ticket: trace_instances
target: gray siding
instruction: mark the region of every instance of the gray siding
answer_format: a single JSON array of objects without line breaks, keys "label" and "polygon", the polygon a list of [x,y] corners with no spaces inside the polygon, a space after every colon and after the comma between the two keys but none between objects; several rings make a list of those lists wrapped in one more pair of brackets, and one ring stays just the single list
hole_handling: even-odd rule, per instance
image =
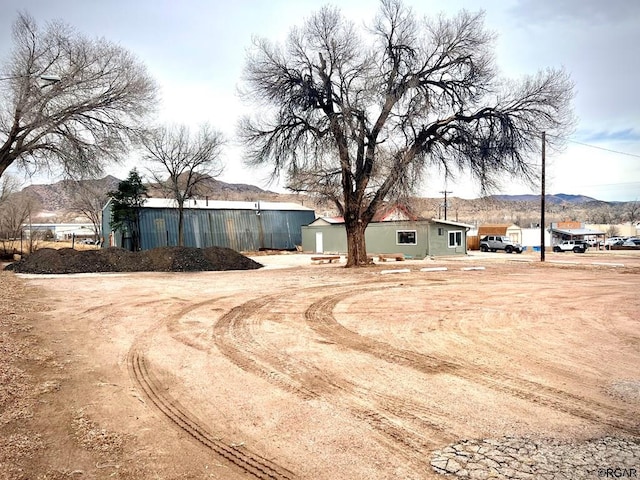
[{"label": "gray siding", "polygon": [[[315,219],[314,211],[296,211],[262,210],[258,216],[254,210],[184,209],[184,246],[203,248],[214,246],[227,247],[239,251],[256,251],[262,248],[285,249],[295,249],[296,245],[302,245],[301,227],[310,223]],[[178,242],[178,210],[170,208],[147,208],[143,207],[140,212],[141,247],[144,250],[162,246],[175,246]],[[106,226],[104,232],[109,232],[110,205],[107,205],[103,213],[103,222]],[[121,234],[117,231],[113,237],[117,246],[121,246]]]},{"label": "gray siding", "polygon": [[346,253],[347,245],[346,231],[343,225],[328,225],[324,226],[306,226],[302,227],[302,246],[304,251],[317,252],[316,245],[316,234],[319,233],[322,235],[322,248],[320,253]]},{"label": "gray siding", "polygon": [[[379,222],[369,224],[365,232],[367,252],[371,254],[388,253],[401,253],[410,258],[423,258],[427,256],[441,256],[466,254],[466,227],[432,221],[394,221],[392,222]],[[304,251],[316,252],[316,233],[322,233],[322,253],[346,253],[347,249],[346,231],[343,223],[331,225],[316,225],[302,227],[302,245]],[[398,232],[409,232],[415,241],[414,243],[403,243],[398,241]],[[453,240],[458,239],[456,232],[460,232],[460,246],[449,246],[450,234],[453,234]]]},{"label": "gray siding", "polygon": [[[366,243],[368,253],[376,254],[379,253],[403,253],[405,257],[416,258],[423,258],[428,255],[428,225],[424,222],[419,222],[395,221],[393,222],[383,222],[373,223],[368,226],[365,232]],[[398,232],[403,232],[411,234],[416,243],[402,243],[398,242]]]},{"label": "gray siding", "polygon": [[[461,254],[466,254],[467,251],[466,246],[466,228],[435,222],[429,225],[430,235],[429,256],[443,256]],[[457,246],[449,246],[450,234],[454,234],[454,239],[457,238],[455,234],[460,231],[461,243]]]}]

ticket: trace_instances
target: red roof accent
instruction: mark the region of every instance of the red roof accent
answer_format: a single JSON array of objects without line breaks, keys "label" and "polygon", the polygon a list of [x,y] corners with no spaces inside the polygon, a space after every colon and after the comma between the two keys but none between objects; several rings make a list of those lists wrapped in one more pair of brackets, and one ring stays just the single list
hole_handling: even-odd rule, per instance
[{"label": "red roof accent", "polygon": [[396,215],[402,217],[406,217],[399,219],[415,221],[419,218],[411,212],[406,206],[402,205],[393,205],[391,206],[387,206],[386,208],[378,210],[374,216],[372,221],[377,222],[390,221],[392,216]]}]

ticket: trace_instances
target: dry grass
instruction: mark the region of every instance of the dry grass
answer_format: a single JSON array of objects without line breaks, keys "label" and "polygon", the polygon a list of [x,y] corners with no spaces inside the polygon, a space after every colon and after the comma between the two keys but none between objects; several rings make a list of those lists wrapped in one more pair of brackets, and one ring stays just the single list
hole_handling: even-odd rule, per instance
[{"label": "dry grass", "polygon": [[[33,242],[32,249],[34,251],[40,249],[47,248],[56,249],[73,248],[77,250],[92,250],[99,249],[99,246],[91,245],[87,245],[77,241],[73,243],[70,241],[43,241],[39,240]],[[20,253],[21,250],[26,253],[29,249],[31,243],[23,240],[22,245],[20,240],[0,240],[0,252],[15,252]]]}]

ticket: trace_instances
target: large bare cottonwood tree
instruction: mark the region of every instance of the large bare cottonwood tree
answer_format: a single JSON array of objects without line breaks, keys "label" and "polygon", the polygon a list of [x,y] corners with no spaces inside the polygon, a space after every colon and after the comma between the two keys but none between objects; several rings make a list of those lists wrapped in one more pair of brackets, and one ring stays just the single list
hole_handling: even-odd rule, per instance
[{"label": "large bare cottonwood tree", "polygon": [[178,212],[178,246],[184,246],[184,206],[186,202],[197,194],[198,185],[208,179],[219,176],[222,172],[224,167],[221,157],[222,149],[225,142],[223,134],[205,123],[193,134],[186,125],[162,126],[149,131],[143,137],[144,157],[152,166],[149,170],[154,179],[168,197],[176,201]]},{"label": "large bare cottonwood tree", "polygon": [[39,29],[32,17],[25,13],[18,16],[13,28],[13,47],[11,55],[0,67],[0,176],[14,163],[31,174],[43,169],[54,169],[71,175],[94,177],[102,171],[103,163],[108,160],[118,160],[138,132],[141,120],[155,107],[157,87],[141,62],[125,49],[103,39],[94,40],[83,37],[64,24],[51,22],[44,30]]},{"label": "large bare cottonwood tree", "polygon": [[534,181],[537,175],[528,158],[540,149],[542,130],[559,135],[572,126],[573,117],[570,106],[574,87],[566,71],[549,69],[516,81],[501,80],[493,59],[493,34],[485,30],[483,13],[460,12],[456,17],[420,18],[399,0],[381,0],[379,14],[368,28],[359,30],[335,8],[325,7],[308,19],[301,28],[294,28],[283,46],[258,38],[247,57],[241,93],[256,104],[257,113],[243,118],[238,130],[246,145],[248,165],[272,165],[274,174],[287,176],[291,188],[319,193],[332,200],[344,217],[348,241],[348,267],[367,263],[364,231],[383,200],[411,191],[430,170],[439,169],[449,176],[468,171],[486,190],[493,186],[501,175],[509,174]]}]

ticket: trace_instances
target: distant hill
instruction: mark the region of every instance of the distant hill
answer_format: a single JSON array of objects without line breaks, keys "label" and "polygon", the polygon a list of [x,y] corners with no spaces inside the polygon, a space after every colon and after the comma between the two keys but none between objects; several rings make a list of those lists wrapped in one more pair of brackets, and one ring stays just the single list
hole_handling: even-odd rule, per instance
[{"label": "distant hill", "polygon": [[[448,198],[447,219],[475,225],[485,223],[516,223],[522,226],[528,226],[539,222],[540,195],[495,195],[474,199]],[[546,196],[546,222],[573,220],[589,223],[622,223],[628,221],[633,212],[640,211],[636,202],[606,202],[582,195],[557,194]],[[216,200],[294,202],[313,208],[318,216],[335,216],[339,214],[334,204],[302,194],[286,194],[269,191],[250,184],[235,184],[223,182],[212,178],[206,178],[200,185],[197,198]],[[72,193],[73,181],[65,180],[49,185],[31,185],[22,191],[35,199],[42,210],[32,218],[34,222],[66,222],[83,221],[81,214],[73,208]],[[444,211],[441,198],[412,197],[405,199],[403,205],[418,218],[444,218]],[[82,183],[103,194],[116,189],[120,180],[111,175],[98,180],[87,180]],[[164,194],[157,185],[149,184],[149,196],[163,198]]]},{"label": "distant hill", "polygon": [[[223,200],[255,200],[279,194],[265,190],[253,185],[245,184],[230,184],[207,176],[197,184],[197,197],[207,197]],[[150,197],[159,198],[165,196],[161,188],[156,184],[151,183],[147,185],[149,189],[148,193]]]},{"label": "distant hill", "polygon": [[[547,203],[557,204],[568,203],[579,204],[593,202],[602,202],[589,196],[565,194],[559,193],[561,194],[545,195],[545,199]],[[540,202],[541,195],[525,194],[527,195],[493,195],[489,197],[497,200],[504,201],[531,202]]]},{"label": "distant hill", "polygon": [[[101,179],[76,181],[70,180],[64,180],[49,184],[36,184],[25,187],[20,193],[32,198],[40,210],[31,217],[34,222],[67,222],[84,221],[78,216],[82,216],[74,204],[74,191],[78,185],[88,188],[98,196],[104,197],[105,204],[108,192],[116,190],[121,180],[110,175]],[[313,208],[325,208],[308,199],[295,194],[281,194],[265,190],[253,185],[245,184],[232,184],[220,181],[213,178],[206,178],[199,186],[197,197],[221,200],[251,201],[258,200],[306,203]],[[147,183],[149,197],[165,197],[164,192],[156,185]]]},{"label": "distant hill", "polygon": [[[73,180],[63,180],[52,184],[36,184],[25,187],[21,192],[34,199],[44,212],[54,212],[67,213],[72,202],[74,186],[77,182]],[[79,181],[80,184],[90,187],[95,191],[105,193],[116,189],[120,180],[110,175],[100,179]]]}]

